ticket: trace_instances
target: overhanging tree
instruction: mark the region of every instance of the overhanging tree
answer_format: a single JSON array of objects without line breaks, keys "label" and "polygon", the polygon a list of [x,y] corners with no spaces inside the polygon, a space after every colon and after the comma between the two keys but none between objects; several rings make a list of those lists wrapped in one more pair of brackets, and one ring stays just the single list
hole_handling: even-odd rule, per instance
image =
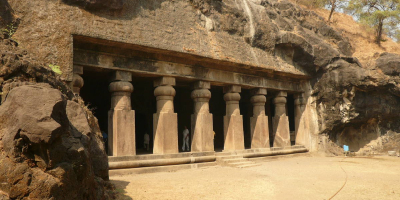
[{"label": "overhanging tree", "polygon": [[375,29],[376,33],[375,41],[380,47],[381,43],[383,34],[386,30],[387,33],[392,32],[397,29],[400,21],[400,0],[350,0],[347,10],[360,19],[360,21],[365,23],[371,26]]}]

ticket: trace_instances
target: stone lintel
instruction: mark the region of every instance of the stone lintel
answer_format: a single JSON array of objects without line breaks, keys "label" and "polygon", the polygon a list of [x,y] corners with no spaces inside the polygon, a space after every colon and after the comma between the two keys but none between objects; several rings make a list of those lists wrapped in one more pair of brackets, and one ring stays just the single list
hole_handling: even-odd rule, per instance
[{"label": "stone lintel", "polygon": [[267,95],[267,89],[265,88],[255,88],[251,90],[251,94],[254,95]]},{"label": "stone lintel", "polygon": [[227,85],[229,86],[224,86],[223,89],[223,93],[240,93],[241,91],[241,86],[237,85]]},{"label": "stone lintel", "polygon": [[116,70],[118,71],[114,71],[111,78],[112,81],[122,81],[131,82],[132,80],[132,73],[130,72],[124,71],[120,71]]},{"label": "stone lintel", "polygon": [[164,76],[159,78],[154,81],[154,87],[163,86],[167,85],[174,86],[176,85],[176,79],[174,77],[170,77]]},{"label": "stone lintel", "polygon": [[285,91],[282,91],[278,92],[279,93],[275,96],[280,97],[287,97],[287,92]]},{"label": "stone lintel", "polygon": [[196,81],[193,86],[194,89],[210,89],[211,87],[211,86],[210,82],[206,81]]},{"label": "stone lintel", "polygon": [[83,66],[79,66],[75,65],[73,67],[73,73],[76,74],[82,75],[83,73]]}]

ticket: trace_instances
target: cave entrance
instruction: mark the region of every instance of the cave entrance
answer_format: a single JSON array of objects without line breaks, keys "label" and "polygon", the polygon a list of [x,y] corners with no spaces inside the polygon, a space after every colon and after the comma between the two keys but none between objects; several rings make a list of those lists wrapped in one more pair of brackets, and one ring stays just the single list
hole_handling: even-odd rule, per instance
[{"label": "cave entrance", "polygon": [[[176,95],[174,99],[174,105],[175,113],[177,113],[178,117],[178,147],[180,152],[184,152],[182,149],[183,145],[183,132],[186,126],[190,133],[189,136],[189,151],[191,151],[191,140],[192,142],[191,133],[191,116],[193,113],[194,107],[193,109],[194,104],[192,99],[191,98],[191,94],[192,90],[190,85],[186,85],[186,83],[180,82],[178,81],[175,87],[174,87],[176,91]],[[187,147],[185,145],[185,151]]]},{"label": "cave entrance", "polygon": [[269,133],[269,137],[270,147],[273,147],[274,136],[273,133],[273,124],[272,119],[275,114],[275,107],[273,103],[273,101],[274,95],[269,93],[268,91],[267,98],[266,106],[266,110],[265,112],[268,117],[268,123]]},{"label": "cave entrance", "polygon": [[[137,77],[134,76],[132,79],[132,85],[134,86],[134,90],[131,97],[132,110],[135,110],[135,137],[136,153],[137,155],[146,154],[153,154],[153,114],[156,113],[156,99],[154,93],[153,81],[151,78]],[[148,150],[144,145],[144,137],[145,133],[149,134],[150,141]]]},{"label": "cave entrance", "polygon": [[[98,119],[98,123],[101,131],[108,134],[108,112],[110,108],[111,104],[111,97],[110,93],[108,89],[109,83],[109,73],[105,71],[100,70],[88,69],[84,68],[84,72],[82,76],[84,80],[84,86],[81,88],[80,95],[86,104],[87,107],[93,112],[94,116]],[[108,149],[105,145],[106,152],[108,153]]]},{"label": "cave entrance", "polygon": [[295,145],[296,141],[295,128],[295,122],[294,101],[294,95],[292,94],[288,94],[287,99],[286,109],[288,118],[289,120],[289,125],[290,137],[291,145]]},{"label": "cave entrance", "polygon": [[243,117],[243,127],[244,139],[244,143],[245,149],[251,149],[251,135],[250,118],[253,114],[253,106],[250,101],[251,97],[250,90],[248,89],[243,89],[243,87],[240,94],[241,96],[241,100],[239,101],[240,113]]},{"label": "cave entrance", "polygon": [[212,96],[209,103],[210,111],[210,112],[213,116],[213,130],[215,134],[214,139],[214,151],[217,152],[221,152],[224,148],[224,122],[223,118],[225,115],[226,110],[223,91],[223,88],[219,86],[211,86],[211,89],[210,89]]}]

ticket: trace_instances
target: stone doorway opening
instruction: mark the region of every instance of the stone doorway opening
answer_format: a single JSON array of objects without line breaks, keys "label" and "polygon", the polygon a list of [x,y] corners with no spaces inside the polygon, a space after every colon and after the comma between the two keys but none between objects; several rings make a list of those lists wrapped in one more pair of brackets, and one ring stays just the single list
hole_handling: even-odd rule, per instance
[{"label": "stone doorway opening", "polygon": [[[131,95],[131,99],[132,109],[135,110],[135,135],[136,153],[137,155],[146,154],[153,154],[153,114],[156,113],[156,100],[154,94],[153,79],[151,78],[138,77],[134,76],[132,79],[132,83],[134,90]],[[144,137],[145,133],[149,134],[150,141],[149,149],[145,148],[144,143]]]},{"label": "stone doorway opening", "polygon": [[295,127],[295,117],[294,100],[294,95],[292,94],[288,94],[287,99],[287,105],[286,103],[287,109],[287,114],[289,121],[290,139],[292,147],[296,142]]},{"label": "stone doorway opening", "polygon": [[210,90],[212,95],[209,104],[210,109],[210,113],[213,114],[213,131],[215,132],[214,141],[214,148],[215,152],[221,152],[224,148],[224,122],[223,117],[225,116],[226,108],[225,104],[223,91],[223,87],[219,86],[211,86]]},{"label": "stone doorway opening", "polygon": [[[80,94],[86,105],[92,111],[94,115],[98,120],[101,131],[108,134],[108,110],[110,109],[111,101],[111,96],[108,89],[109,83],[109,73],[105,71],[88,68],[87,70],[85,67],[82,77],[84,80],[84,85],[81,89]],[[108,148],[105,148],[107,152],[108,154]]]},{"label": "stone doorway opening", "polygon": [[186,145],[185,147],[185,151],[182,150],[183,140],[183,132],[186,126],[189,131],[189,151],[191,151],[191,143],[192,139],[191,137],[192,133],[191,126],[191,115],[193,114],[194,110],[193,105],[193,101],[191,98],[191,94],[192,90],[191,85],[187,85],[178,81],[176,86],[174,87],[176,91],[176,95],[174,99],[174,105],[175,113],[177,113],[178,119],[178,146],[179,152],[186,152]]},{"label": "stone doorway opening", "polygon": [[243,127],[244,139],[244,143],[245,149],[251,149],[251,134],[250,119],[253,115],[253,107],[250,101],[250,100],[252,96],[249,89],[246,89],[242,88],[241,91],[240,96],[241,94],[241,100],[239,101],[240,113],[243,117]]}]

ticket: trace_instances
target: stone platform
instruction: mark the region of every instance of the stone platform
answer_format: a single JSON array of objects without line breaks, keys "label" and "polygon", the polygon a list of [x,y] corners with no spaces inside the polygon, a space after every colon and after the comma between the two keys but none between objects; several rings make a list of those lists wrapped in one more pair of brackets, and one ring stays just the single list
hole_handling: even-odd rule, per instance
[{"label": "stone platform", "polygon": [[109,156],[109,172],[110,176],[114,176],[130,174],[135,174],[159,172],[173,171],[196,168],[213,166],[218,165],[236,167],[251,167],[251,160],[254,158],[279,155],[308,152],[308,150],[302,145],[289,146],[291,147],[279,148],[274,147],[270,148],[249,149],[233,151],[213,152],[188,152],[175,154],[155,155],[157,154],[129,156]]}]

